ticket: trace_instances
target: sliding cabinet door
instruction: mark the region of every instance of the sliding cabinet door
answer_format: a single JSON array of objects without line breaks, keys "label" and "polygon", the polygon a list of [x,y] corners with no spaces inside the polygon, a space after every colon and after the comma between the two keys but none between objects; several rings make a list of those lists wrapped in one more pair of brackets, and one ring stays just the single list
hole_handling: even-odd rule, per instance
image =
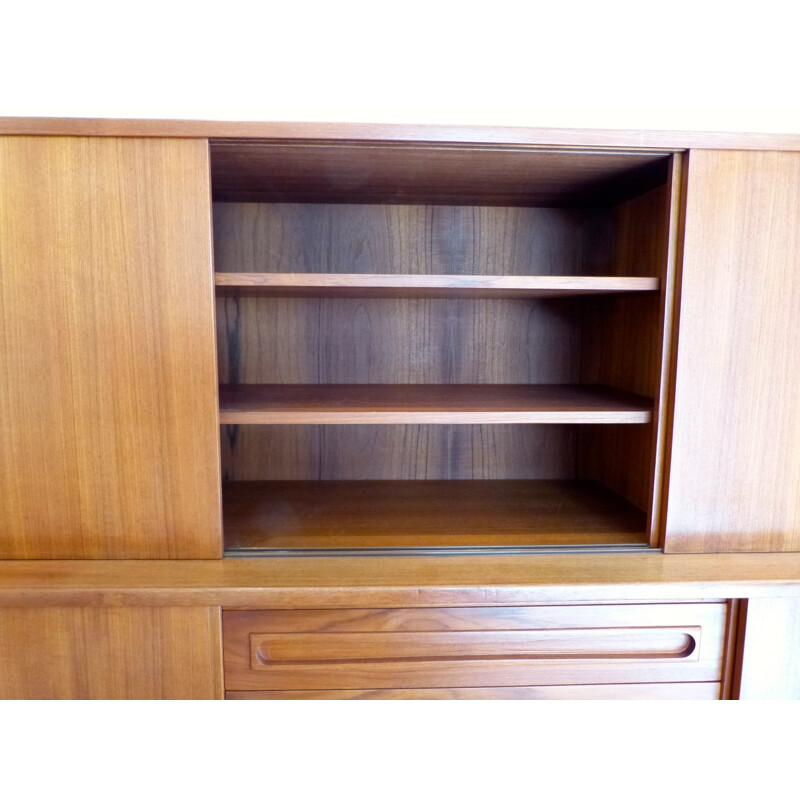
[{"label": "sliding cabinet door", "polygon": [[783,551],[800,550],[800,153],[782,152],[691,151],[688,159],[683,266],[665,545],[666,552]]},{"label": "sliding cabinet door", "polygon": [[207,142],[199,140],[181,140],[0,136],[0,558],[212,558],[221,555],[218,423]]}]

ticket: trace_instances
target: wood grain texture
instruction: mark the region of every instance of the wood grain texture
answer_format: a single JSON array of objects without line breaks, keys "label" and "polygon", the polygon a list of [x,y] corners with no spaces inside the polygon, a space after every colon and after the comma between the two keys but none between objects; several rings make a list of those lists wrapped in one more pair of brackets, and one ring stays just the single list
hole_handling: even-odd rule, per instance
[{"label": "wood grain texture", "polygon": [[[579,372],[579,308],[568,300],[404,299],[375,299],[219,297],[216,305],[220,380],[225,383],[577,383]],[[262,272],[268,263],[270,272],[323,274],[337,271],[358,274],[374,272],[378,263],[387,275],[486,275],[490,270],[504,277],[581,275],[584,269],[582,251],[606,252],[610,246],[607,228],[591,224],[593,216],[582,211],[552,209],[216,203],[214,207],[215,259],[218,272]]]},{"label": "wood grain texture", "polygon": [[326,297],[354,297],[483,298],[548,297],[659,291],[658,278],[573,276],[524,276],[404,275],[335,273],[321,274],[293,273],[228,273],[216,272],[215,279],[217,296],[228,294],[253,294],[261,296]]},{"label": "wood grain texture", "polygon": [[768,700],[800,700],[800,600],[796,598],[755,598],[747,601],[745,612],[743,646],[738,667],[739,683],[735,696],[739,699]]},{"label": "wood grain texture", "polygon": [[668,552],[759,551],[800,550],[800,383],[797,379],[797,356],[800,351],[800,228],[794,221],[800,216],[800,153],[693,152],[689,155],[680,316],[665,548]]},{"label": "wood grain texture", "polygon": [[675,270],[674,240],[677,229],[677,208],[680,195],[680,159],[671,163],[669,183],[610,211],[616,233],[610,257],[620,275],[648,274],[658,276],[662,287],[661,294],[637,298],[639,302],[627,302],[627,298],[618,296],[584,304],[582,322],[581,381],[602,383],[655,398],[652,425],[647,428],[597,427],[580,431],[578,440],[579,470],[582,476],[599,480],[647,512],[651,545],[660,544],[660,487],[667,421],[666,395],[670,384],[668,345],[671,341]]},{"label": "wood grain texture", "polygon": [[[647,606],[601,607],[545,607],[502,609],[419,609],[415,611],[375,609],[352,612],[278,612],[274,619],[269,612],[224,612],[223,629],[226,690],[269,690],[462,687],[636,682],[719,681],[727,608],[726,603]],[[294,616],[301,631],[290,627]]]},{"label": "wood grain texture", "polygon": [[0,610],[0,699],[222,699],[221,633],[219,608],[195,608],[49,608]]},{"label": "wood grain texture", "polygon": [[212,186],[215,200],[247,202],[409,203],[455,205],[543,206],[547,207],[613,204],[651,189],[664,180],[667,158],[661,153],[627,153],[533,149],[516,147],[390,143],[382,145],[354,142],[281,142],[237,140],[211,142]]},{"label": "wood grain texture", "polygon": [[576,300],[398,299],[274,298],[226,297],[217,299],[217,328],[220,382],[224,383],[438,384],[445,383],[579,383],[580,308]]},{"label": "wood grain texture", "polygon": [[530,385],[448,384],[430,385],[342,384],[260,384],[256,385],[224,385],[220,387],[220,423],[229,425],[250,424],[487,424],[537,423],[558,424],[638,424],[651,422],[652,417],[652,401],[640,395],[600,386],[576,386],[553,384]]},{"label": "wood grain texture", "polygon": [[499,687],[419,689],[394,689],[262,691],[226,691],[226,700],[718,700],[720,693],[720,684],[715,682],[699,683],[629,684]]},{"label": "wood grain texture", "polygon": [[744,618],[742,609],[747,600],[732,599],[727,602],[729,607],[723,659],[723,672],[720,687],[720,699],[733,699],[734,694],[738,695],[739,680],[737,674],[740,659],[739,641],[744,627],[743,622]]},{"label": "wood grain texture", "polygon": [[[329,271],[345,270],[355,282],[381,266],[375,281],[422,280],[445,270],[453,281],[569,280],[656,281],[651,244],[664,220],[652,212],[654,201],[645,199],[630,212],[567,209],[215,203],[216,268],[254,276],[268,265],[274,280],[336,280]],[[228,383],[575,383],[580,373],[582,320],[587,314],[605,318],[609,314],[591,306],[589,299],[564,301],[478,300],[300,299],[219,297],[217,311],[220,378]],[[518,478],[551,479],[576,477],[576,433],[563,426],[553,429],[514,426],[513,431],[486,425],[440,429],[430,426],[348,426],[344,429],[247,425],[222,428],[223,475],[225,480]],[[652,431],[639,432],[645,465],[628,471],[648,473]],[[616,238],[632,241],[625,258],[615,257]],[[629,343],[618,337],[606,351]],[[610,338],[600,325],[591,335]]]},{"label": "wood grain texture", "polygon": [[187,120],[24,117],[2,117],[0,121],[0,134],[135,137],[173,137],[326,140],[340,140],[430,142],[457,142],[481,144],[522,144],[535,147],[565,146],[569,147],[679,150],[690,148],[773,150],[800,150],[800,136],[795,134],[679,131],[657,131],[486,126],[421,125],[375,123]]},{"label": "wood grain texture", "polygon": [[272,425],[224,426],[221,431],[223,481],[392,480],[487,480],[510,479],[546,480],[572,479],[576,478],[576,428],[568,425],[360,425],[338,426]]},{"label": "wood grain texture", "polygon": [[[646,626],[660,626],[670,628],[685,624],[687,619],[694,619],[693,625],[718,625],[727,614],[719,602],[689,604],[612,604],[601,606],[574,605],[570,606],[542,605],[498,607],[402,608],[391,609],[381,608],[315,609],[224,610],[223,615],[225,635],[237,641],[255,631],[274,633],[342,633],[346,632],[377,633],[471,631],[551,631],[637,628],[646,616]],[[684,623],[675,622],[680,617]]]},{"label": "wood grain texture", "polygon": [[607,276],[617,274],[609,257],[612,240],[606,213],[591,210],[520,207],[450,206],[290,203],[213,203],[215,264],[217,272],[280,273],[334,273],[411,275],[576,276],[586,275]]},{"label": "wood grain texture", "polygon": [[225,384],[306,384],[579,383],[579,311],[570,300],[488,300],[318,299],[236,298],[218,298],[217,319],[220,382]]},{"label": "wood grain texture", "polygon": [[497,606],[544,603],[608,602],[790,596],[800,596],[800,554],[710,554],[670,556],[652,552],[617,553],[457,556],[369,556],[248,558],[196,561],[0,561],[0,607],[159,605],[177,606],[220,605],[235,608],[312,608]]},{"label": "wood grain texture", "polygon": [[0,139],[0,348],[0,548],[4,558],[213,558],[221,555],[216,379],[213,328],[213,288],[210,247],[207,148],[202,141],[7,137]]},{"label": "wood grain texture", "polygon": [[356,548],[544,546],[630,544],[644,544],[646,514],[596,483],[576,481],[372,481],[310,481],[238,482],[223,484],[223,502],[226,551],[259,548]]},{"label": "wood grain texture", "polygon": [[[659,337],[660,357],[660,372],[657,390],[654,395],[654,435],[651,477],[652,492],[649,518],[650,544],[655,547],[663,546],[664,536],[664,515],[667,494],[666,484],[672,429],[672,410],[674,398],[676,352],[678,332],[677,311],[678,307],[683,245],[685,186],[687,160],[682,153],[673,156],[667,188],[668,194],[668,222],[666,232],[666,266],[661,283],[661,304]],[[722,696],[727,697],[727,687],[723,681]]]}]

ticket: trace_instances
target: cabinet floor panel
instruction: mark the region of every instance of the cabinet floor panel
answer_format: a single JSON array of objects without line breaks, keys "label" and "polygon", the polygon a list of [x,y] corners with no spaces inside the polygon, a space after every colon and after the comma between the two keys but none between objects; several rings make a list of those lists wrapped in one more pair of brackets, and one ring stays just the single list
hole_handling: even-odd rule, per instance
[{"label": "cabinet floor panel", "polygon": [[646,514],[597,482],[587,481],[457,480],[453,481],[287,481],[233,482],[222,484],[226,551],[261,550],[487,547],[517,547],[577,545],[646,545]]}]

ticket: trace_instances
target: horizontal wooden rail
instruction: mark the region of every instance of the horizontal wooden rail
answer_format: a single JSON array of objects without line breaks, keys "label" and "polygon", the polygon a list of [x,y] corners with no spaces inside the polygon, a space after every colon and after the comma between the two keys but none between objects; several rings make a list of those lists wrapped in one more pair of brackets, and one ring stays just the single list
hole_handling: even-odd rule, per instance
[{"label": "horizontal wooden rail", "polygon": [[659,278],[639,277],[588,276],[514,276],[470,275],[310,273],[231,273],[217,272],[214,276],[218,294],[251,294],[260,296],[331,297],[367,297],[502,298],[547,297],[652,292],[660,290]]}]

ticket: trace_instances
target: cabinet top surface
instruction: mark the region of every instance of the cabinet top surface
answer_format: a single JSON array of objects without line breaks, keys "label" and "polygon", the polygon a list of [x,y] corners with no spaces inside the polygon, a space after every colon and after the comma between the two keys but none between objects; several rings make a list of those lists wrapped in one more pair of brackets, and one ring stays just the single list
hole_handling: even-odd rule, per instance
[{"label": "cabinet top surface", "polygon": [[219,605],[242,608],[379,607],[474,605],[479,606],[551,603],[718,599],[734,597],[797,596],[800,591],[800,553],[665,555],[645,552],[621,554],[561,554],[520,556],[374,557],[369,556],[240,558],[200,561],[99,561],[0,561],[0,606],[131,605]]},{"label": "cabinet top surface", "polygon": [[36,135],[209,138],[214,139],[330,140],[347,141],[469,144],[474,145],[517,145],[549,147],[677,151],[692,148],[777,150],[800,150],[800,134],[650,131],[587,129],[507,127],[316,122],[219,121],[24,117],[0,117],[0,135]]}]

